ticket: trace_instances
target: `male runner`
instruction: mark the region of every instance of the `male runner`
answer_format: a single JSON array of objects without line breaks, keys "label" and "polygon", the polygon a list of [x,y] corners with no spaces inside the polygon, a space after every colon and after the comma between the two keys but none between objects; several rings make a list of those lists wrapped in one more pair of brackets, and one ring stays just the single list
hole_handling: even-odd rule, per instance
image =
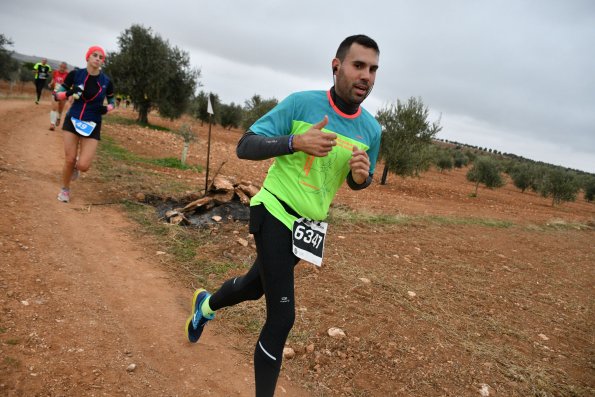
[{"label": "male runner", "polygon": [[33,69],[35,72],[34,80],[36,88],[36,95],[37,95],[35,103],[38,104],[41,97],[42,91],[52,70],[51,66],[47,63],[47,59],[43,58],[42,60],[34,65]]},{"label": "male runner", "polygon": [[258,255],[251,269],[243,276],[228,280],[212,295],[203,289],[195,291],[192,301],[192,312],[186,323],[185,331],[190,343],[198,341],[207,322],[215,317],[215,311],[248,300],[266,298],[266,320],[255,347],[254,357],[256,396],[273,396],[281,365],[284,344],[295,320],[294,283],[294,267],[301,258],[318,265],[322,259],[326,226],[324,222],[335,194],[345,180],[352,189],[363,189],[371,184],[380,144],[381,128],[373,116],[360,106],[374,85],[379,58],[379,49],[375,41],[364,35],[349,36],[341,43],[331,64],[335,83],[328,91],[309,91],[293,93],[252,125],[238,143],[237,154],[241,159],[259,160],[276,158],[268,171],[262,190],[251,199],[250,231],[254,236]]}]

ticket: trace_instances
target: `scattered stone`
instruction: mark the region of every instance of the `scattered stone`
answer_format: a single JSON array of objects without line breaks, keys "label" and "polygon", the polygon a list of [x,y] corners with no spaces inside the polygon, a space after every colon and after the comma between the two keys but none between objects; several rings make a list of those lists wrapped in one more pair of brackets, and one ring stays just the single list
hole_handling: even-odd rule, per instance
[{"label": "scattered stone", "polygon": [[28,306],[29,304],[30,303],[26,300],[22,300],[21,302],[24,306]]},{"label": "scattered stone", "polygon": [[486,384],[480,384],[481,387],[479,391],[480,396],[484,397],[488,397],[490,394],[490,386]]},{"label": "scattered stone", "polygon": [[156,255],[165,255],[166,253],[167,252],[161,251],[156,251]]},{"label": "scattered stone", "polygon": [[306,352],[309,354],[313,353],[315,348],[315,345],[312,343],[306,346]]},{"label": "scattered stone", "polygon": [[238,243],[244,247],[247,247],[249,243],[248,242],[248,241],[242,238],[238,238],[237,241]]},{"label": "scattered stone", "polygon": [[236,187],[236,194],[240,191],[247,195],[247,196],[252,197],[257,194],[260,189],[256,186],[251,184],[246,184],[242,183]]},{"label": "scattered stone", "polygon": [[216,215],[211,218],[211,219],[216,222],[220,222],[222,219],[222,217],[217,215]]},{"label": "scattered stone", "polygon": [[229,191],[233,191],[234,189],[233,183],[228,179],[224,177],[220,176],[216,176],[213,181],[212,186],[212,190],[218,192],[223,191],[227,192]]},{"label": "scattered stone", "polygon": [[242,190],[238,188],[235,191],[236,194],[239,198],[241,203],[245,205],[249,205],[250,203],[250,196],[249,196]]},{"label": "scattered stone", "polygon": [[410,297],[416,297],[416,293],[413,291],[409,291],[407,292]]},{"label": "scattered stone", "polygon": [[544,334],[541,333],[537,335],[543,340],[546,341],[550,340],[549,339],[549,337],[548,337]]},{"label": "scattered stone", "polygon": [[336,237],[340,238],[338,239],[344,239],[347,237],[340,235]]},{"label": "scattered stone", "polygon": [[371,284],[371,280],[367,278],[365,278],[363,277],[358,279],[361,281],[365,284]]},{"label": "scattered stone", "polygon": [[217,193],[212,196],[214,204],[219,205],[223,205],[229,203],[233,200],[235,194],[234,190],[222,193]]},{"label": "scattered stone", "polygon": [[328,335],[334,338],[342,338],[346,337],[346,335],[344,331],[340,328],[336,327],[332,327],[328,329]]},{"label": "scattered stone", "polygon": [[135,370],[137,366],[136,364],[132,363],[126,368],[127,373],[128,372],[132,372],[135,371]]},{"label": "scattered stone", "polygon": [[283,355],[284,359],[290,359],[294,358],[296,353],[295,352],[293,348],[289,347],[284,347],[283,351]]},{"label": "scattered stone", "polygon": [[180,211],[185,212],[190,212],[195,210],[198,208],[205,207],[208,209],[212,204],[213,198],[211,197],[203,197],[188,204]]},{"label": "scattered stone", "polygon": [[178,225],[183,224],[188,224],[188,221],[184,215],[180,213],[177,214],[169,218],[169,222],[172,224]]},{"label": "scattered stone", "polygon": [[141,192],[138,192],[135,197],[138,202],[145,202],[146,198],[145,194]]},{"label": "scattered stone", "polygon": [[167,212],[166,210],[165,216],[168,218],[170,218],[179,214],[180,213],[176,210],[168,210]]}]

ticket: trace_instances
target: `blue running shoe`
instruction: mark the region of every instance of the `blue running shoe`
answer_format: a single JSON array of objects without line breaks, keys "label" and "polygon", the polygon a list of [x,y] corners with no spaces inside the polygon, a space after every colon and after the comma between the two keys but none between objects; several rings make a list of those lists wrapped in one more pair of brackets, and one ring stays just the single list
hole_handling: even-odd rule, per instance
[{"label": "blue running shoe", "polygon": [[186,321],[186,334],[189,341],[195,343],[198,341],[202,333],[204,327],[207,322],[213,319],[215,315],[208,316],[202,315],[201,306],[205,299],[206,299],[212,295],[204,289],[199,289],[194,292],[192,303],[192,313]]}]

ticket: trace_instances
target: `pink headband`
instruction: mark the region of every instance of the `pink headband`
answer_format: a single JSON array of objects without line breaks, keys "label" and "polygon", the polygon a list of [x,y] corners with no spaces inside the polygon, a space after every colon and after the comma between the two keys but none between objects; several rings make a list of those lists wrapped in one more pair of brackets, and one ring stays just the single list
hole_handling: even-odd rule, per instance
[{"label": "pink headband", "polygon": [[91,46],[88,50],[86,54],[86,58],[84,59],[88,60],[91,55],[92,54],[97,51],[101,53],[105,60],[106,55],[104,50],[102,47],[98,46]]}]

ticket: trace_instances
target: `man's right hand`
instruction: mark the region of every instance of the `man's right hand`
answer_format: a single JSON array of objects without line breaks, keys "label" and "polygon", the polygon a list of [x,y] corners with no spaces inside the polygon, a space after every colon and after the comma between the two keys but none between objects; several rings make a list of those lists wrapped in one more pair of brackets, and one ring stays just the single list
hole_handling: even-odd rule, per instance
[{"label": "man's right hand", "polygon": [[321,131],[328,123],[328,116],[325,116],[323,120],[314,125],[307,131],[303,134],[295,135],[293,139],[293,147],[294,151],[302,151],[310,155],[318,157],[326,157],[336,144],[337,135],[334,133],[326,133]]}]

